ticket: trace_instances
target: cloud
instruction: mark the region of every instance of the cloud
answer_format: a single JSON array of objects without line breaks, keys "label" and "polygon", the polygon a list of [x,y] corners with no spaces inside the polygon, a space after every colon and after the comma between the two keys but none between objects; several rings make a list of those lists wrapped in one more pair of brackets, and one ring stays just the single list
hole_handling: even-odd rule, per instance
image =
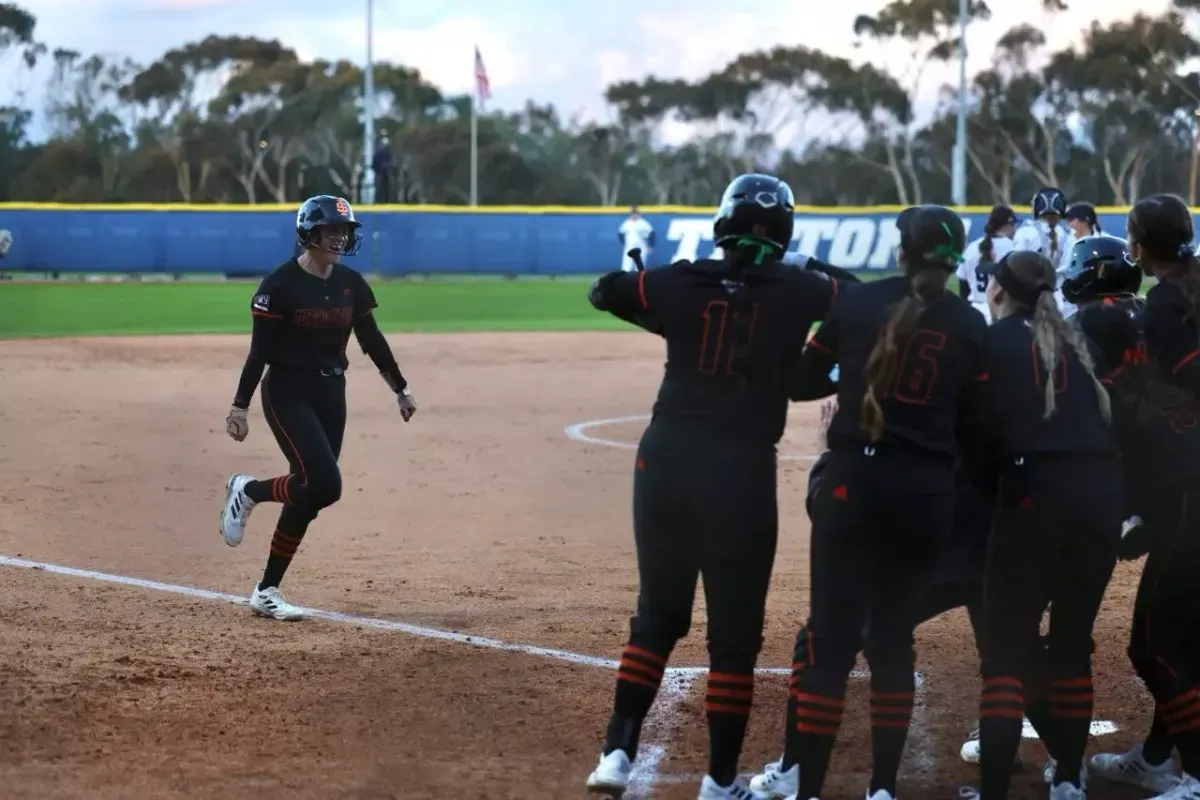
[{"label": "cloud", "polygon": [[[898,75],[912,73],[912,57],[904,46],[855,47],[852,26],[856,14],[877,12],[882,0],[790,3],[773,0],[609,0],[604,4],[539,0],[374,0],[375,58],[414,66],[446,92],[471,92],[473,85],[473,46],[480,46],[494,94],[493,107],[517,109],[529,99],[557,106],[564,115],[606,120],[612,116],[601,95],[614,82],[647,77],[698,79],[748,50],[800,44],[856,60],[867,57]],[[38,34],[47,43],[88,53],[118,50],[144,64],[170,49],[212,33],[277,38],[306,56],[365,62],[365,0],[114,0],[19,0],[39,18]],[[987,66],[998,37],[1012,25],[1027,21],[1043,27],[1055,48],[1070,42],[1092,18],[1108,21],[1134,13],[1127,0],[1091,0],[1085,9],[1046,20],[1040,12],[1040,0],[1006,0],[993,4],[993,21],[973,26],[969,34],[970,71]],[[0,106],[20,88],[33,106],[49,72],[32,76],[15,69],[12,56],[0,63]],[[927,115],[936,104],[938,87],[957,80],[953,64],[931,68],[925,75],[918,107]],[[1136,9],[1154,13],[1166,7],[1168,0],[1143,0]]]}]

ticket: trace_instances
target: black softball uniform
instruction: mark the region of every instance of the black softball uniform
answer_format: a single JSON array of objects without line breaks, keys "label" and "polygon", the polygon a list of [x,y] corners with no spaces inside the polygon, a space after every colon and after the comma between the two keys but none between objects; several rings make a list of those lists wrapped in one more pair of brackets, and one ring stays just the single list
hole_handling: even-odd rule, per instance
[{"label": "black softball uniform", "polygon": [[1149,358],[1169,382],[1200,398],[1200,333],[1197,328],[1197,320],[1190,303],[1180,286],[1169,278],[1161,279],[1147,293],[1141,315]]},{"label": "black softball uniform", "polygon": [[371,313],[378,305],[371,289],[361,273],[337,263],[325,279],[305,271],[294,257],[271,272],[261,283],[252,300],[253,327],[251,345],[233,404],[247,409],[257,384],[262,377],[262,404],[266,420],[290,466],[290,474],[268,481],[256,481],[246,488],[251,500],[279,502],[303,512],[309,519],[341,497],[342,481],[338,464],[346,421],[345,372],[349,365],[346,349],[352,330],[361,347],[397,392],[407,386],[388,343]]},{"label": "black softball uniform", "polygon": [[605,752],[620,748],[636,754],[637,730],[654,697],[675,644],[689,632],[697,581],[702,574],[708,618],[709,671],[705,702],[711,739],[709,775],[732,780],[752,705],[755,668],[762,641],[766,601],[777,541],[776,448],[786,424],[790,375],[812,325],[827,313],[839,284],[821,273],[770,262],[739,278],[724,261],[701,260],[635,273],[612,273],[598,280],[591,293],[592,304],[665,337],[667,349],[665,372],[651,418],[637,449],[633,487],[634,532],[640,590],[622,658]]},{"label": "black softball uniform", "polygon": [[1046,375],[1035,343],[1030,315],[1014,314],[994,323],[988,331],[986,353],[989,465],[997,477],[995,521],[987,554],[984,595],[985,634],[980,715],[982,798],[1005,798],[1021,733],[1025,699],[1024,683],[1034,663],[1033,648],[1046,605],[1051,607],[1049,639],[1050,715],[1057,737],[1053,749],[1058,760],[1057,780],[1077,783],[1092,714],[1091,652],[1093,624],[1116,561],[1124,512],[1121,474],[1114,434],[1101,413],[1095,381],[1065,342],[1060,346],[1054,372],[1056,412],[1044,419]]},{"label": "black softball uniform", "polygon": [[810,617],[802,667],[790,702],[792,707],[784,765],[800,764],[800,797],[819,796],[840,722],[847,681],[868,619],[866,650],[871,664],[871,712],[876,769],[871,788],[893,790],[913,705],[913,633],[935,564],[952,535],[955,514],[957,433],[965,418],[978,425],[974,383],[980,371],[986,323],[980,313],[951,291],[925,309],[913,334],[903,343],[896,380],[880,392],[885,424],[882,439],[874,444],[860,424],[867,361],[896,304],[911,292],[908,278],[896,277],[865,284],[843,293],[805,350],[797,380],[801,394],[807,385],[823,381],[836,363],[838,408],[828,431],[829,460],[812,505]]},{"label": "black softball uniform", "polygon": [[776,264],[744,285],[730,279],[726,262],[703,260],[634,273],[615,272],[599,279],[591,295],[596,306],[664,335],[667,347],[665,372],[649,424],[637,449],[634,485],[634,524],[640,575],[638,611],[631,623],[631,641],[667,653],[688,633],[697,578],[703,573],[709,613],[709,641],[714,653],[729,653],[741,668],[756,657],[777,536],[776,447],[786,426],[789,370],[800,354],[810,327],[824,316],[838,290],[838,283],[818,273]]},{"label": "black softball uniform", "polygon": [[[1155,369],[1148,365],[1124,365],[1106,379],[1114,405],[1115,426],[1122,454],[1127,492],[1137,497],[1137,509],[1144,522],[1138,536],[1148,555],[1135,600],[1128,652],[1133,666],[1156,701],[1156,718],[1179,750],[1185,773],[1200,774],[1200,598],[1196,591],[1196,579],[1200,572],[1200,405],[1192,395],[1155,377],[1148,379],[1137,371]],[[1124,557],[1135,557],[1141,553],[1123,552]]]}]

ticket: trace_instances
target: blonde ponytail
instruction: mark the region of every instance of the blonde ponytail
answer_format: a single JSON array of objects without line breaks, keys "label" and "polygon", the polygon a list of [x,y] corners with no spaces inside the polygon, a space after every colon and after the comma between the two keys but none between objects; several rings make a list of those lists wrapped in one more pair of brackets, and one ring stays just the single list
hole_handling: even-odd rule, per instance
[{"label": "blonde ponytail", "polygon": [[1084,339],[1078,330],[1067,323],[1060,312],[1052,292],[1044,291],[1039,294],[1031,325],[1036,350],[1042,366],[1044,387],[1044,409],[1043,419],[1048,419],[1056,412],[1056,396],[1059,389],[1054,381],[1061,347],[1069,347],[1074,352],[1081,365],[1093,382],[1101,415],[1106,423],[1111,422],[1111,402],[1107,391],[1095,373],[1095,363]]}]

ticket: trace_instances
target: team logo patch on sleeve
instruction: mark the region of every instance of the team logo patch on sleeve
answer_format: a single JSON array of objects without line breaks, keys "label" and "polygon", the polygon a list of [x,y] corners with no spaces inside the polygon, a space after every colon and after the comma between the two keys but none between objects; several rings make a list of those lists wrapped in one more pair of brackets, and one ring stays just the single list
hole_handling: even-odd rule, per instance
[{"label": "team logo patch on sleeve", "polygon": [[270,294],[258,294],[253,298],[252,305],[252,309],[266,312],[270,310]]}]

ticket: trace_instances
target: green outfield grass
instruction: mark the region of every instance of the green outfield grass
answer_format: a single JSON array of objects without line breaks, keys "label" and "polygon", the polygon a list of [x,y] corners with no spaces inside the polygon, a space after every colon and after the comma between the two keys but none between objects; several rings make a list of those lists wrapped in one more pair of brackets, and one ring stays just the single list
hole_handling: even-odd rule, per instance
[{"label": "green outfield grass", "polygon": [[[0,282],[0,338],[112,335],[152,335],[250,332],[249,304],[256,285],[250,281],[223,282],[91,283],[66,281],[58,282]],[[593,276],[567,278],[530,280],[444,279],[433,281],[371,281],[379,304],[376,315],[382,329],[391,332],[629,330],[630,326],[604,313],[596,312],[585,299]]]}]

